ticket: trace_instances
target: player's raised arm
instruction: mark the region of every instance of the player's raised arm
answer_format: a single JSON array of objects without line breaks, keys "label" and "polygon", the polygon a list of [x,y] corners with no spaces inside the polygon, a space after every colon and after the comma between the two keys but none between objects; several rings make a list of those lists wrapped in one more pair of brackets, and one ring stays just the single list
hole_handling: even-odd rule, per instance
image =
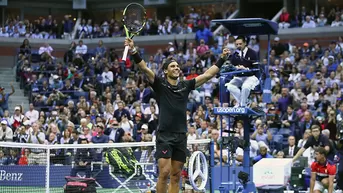
[{"label": "player's raised arm", "polygon": [[203,74],[195,78],[196,82],[195,88],[200,86],[212,78],[219,72],[221,67],[224,63],[227,57],[230,53],[230,50],[226,48],[224,48],[222,53],[219,59],[216,64],[212,66]]},{"label": "player's raised arm", "polygon": [[131,50],[131,54],[133,58],[133,59],[138,66],[141,71],[147,76],[149,82],[152,83],[154,82],[155,75],[152,70],[151,70],[147,67],[146,63],[140,56],[134,45],[134,43],[132,39],[126,38],[125,42],[125,46],[129,46],[130,52]]}]

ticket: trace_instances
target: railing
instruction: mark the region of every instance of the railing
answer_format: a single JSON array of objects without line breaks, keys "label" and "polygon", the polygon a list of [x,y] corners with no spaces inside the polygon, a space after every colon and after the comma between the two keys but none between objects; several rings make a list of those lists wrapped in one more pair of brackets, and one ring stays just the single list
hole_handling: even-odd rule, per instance
[{"label": "railing", "polygon": [[72,34],[71,33],[72,39],[76,39],[75,38],[77,31],[78,27],[79,27],[81,22],[81,18],[78,18],[74,27]]},{"label": "railing", "polygon": [[283,9],[282,7],[279,12],[273,17],[272,21],[277,22],[278,22],[279,19],[282,13]]},{"label": "railing", "polygon": [[[235,12],[230,15],[227,19],[232,19],[237,17],[239,12],[239,10],[238,8]],[[225,26],[221,25],[213,32],[213,35],[217,35],[224,27]]]}]

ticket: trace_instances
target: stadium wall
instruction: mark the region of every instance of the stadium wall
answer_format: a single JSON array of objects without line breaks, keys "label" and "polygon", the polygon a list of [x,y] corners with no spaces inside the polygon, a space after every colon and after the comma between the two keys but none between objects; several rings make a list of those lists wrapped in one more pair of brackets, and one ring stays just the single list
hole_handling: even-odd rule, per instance
[{"label": "stadium wall", "polygon": [[[0,166],[0,186],[8,187],[13,186],[38,187],[45,187],[46,166]],[[65,177],[70,175],[70,172],[72,168],[71,166],[50,166],[50,188],[58,187],[62,187],[66,182]],[[104,188],[117,188],[120,184],[110,175],[108,166],[104,166],[102,171],[95,177],[100,185]],[[220,185],[220,172],[221,168],[217,165],[214,169],[214,174],[212,179],[214,183],[214,188],[218,189]],[[148,182],[147,180],[130,180],[130,183],[135,184],[135,186],[139,187]],[[228,167],[223,167],[223,182],[228,182],[229,172]],[[236,173],[243,171],[243,167],[236,167]],[[231,169],[230,175],[230,179],[233,179],[234,174]],[[153,179],[153,173],[145,173]],[[252,177],[253,170],[251,166],[250,173]]]}]

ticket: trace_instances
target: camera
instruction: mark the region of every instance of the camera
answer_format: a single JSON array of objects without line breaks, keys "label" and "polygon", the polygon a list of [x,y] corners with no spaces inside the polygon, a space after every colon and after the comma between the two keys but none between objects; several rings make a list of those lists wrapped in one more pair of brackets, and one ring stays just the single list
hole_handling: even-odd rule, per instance
[{"label": "camera", "polygon": [[240,139],[237,137],[233,136],[229,136],[225,137],[223,136],[221,140],[219,141],[222,145],[222,148],[226,148],[230,149],[231,152],[235,152],[238,147],[242,148],[243,150],[244,148],[244,140]]}]

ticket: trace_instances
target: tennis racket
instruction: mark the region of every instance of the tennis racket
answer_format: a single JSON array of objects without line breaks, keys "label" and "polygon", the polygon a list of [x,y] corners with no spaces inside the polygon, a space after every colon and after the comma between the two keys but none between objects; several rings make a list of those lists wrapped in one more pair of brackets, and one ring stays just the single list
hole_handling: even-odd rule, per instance
[{"label": "tennis racket", "polygon": [[[146,23],[146,13],[145,8],[141,5],[137,3],[129,3],[131,4],[127,5],[123,12],[123,25],[126,35],[126,37],[132,39],[134,36],[139,34],[139,33],[144,27]],[[122,59],[124,61],[126,61],[127,56],[129,48],[129,46],[126,46],[124,50],[124,51]]]}]

